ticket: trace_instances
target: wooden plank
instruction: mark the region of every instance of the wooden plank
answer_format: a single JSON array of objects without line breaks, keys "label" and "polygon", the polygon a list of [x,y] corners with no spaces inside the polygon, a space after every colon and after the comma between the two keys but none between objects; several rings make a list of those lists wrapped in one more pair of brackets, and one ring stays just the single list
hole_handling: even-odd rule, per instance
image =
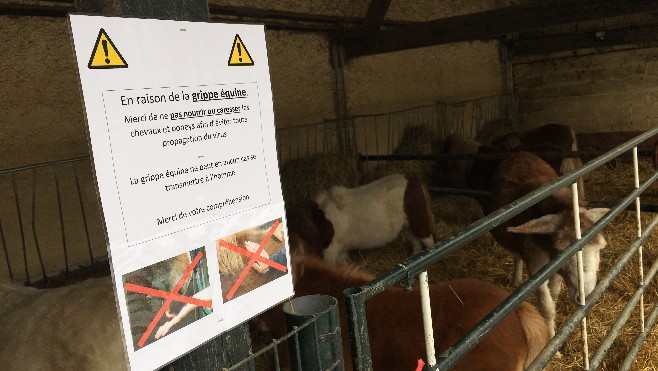
[{"label": "wooden plank", "polygon": [[626,1],[600,0],[573,1],[569,0],[554,0],[556,1],[535,2],[476,13],[424,22],[395,29],[387,29],[380,31],[348,35],[344,37],[346,56],[349,58],[456,42],[498,38],[506,34],[583,21],[625,15],[658,11],[658,0],[630,0]]},{"label": "wooden plank", "polygon": [[621,29],[598,31],[593,31],[570,34],[564,34],[524,40],[515,40],[508,42],[512,55],[517,56],[522,56],[542,54],[548,54],[556,52],[581,49],[630,44],[635,45],[646,45],[652,43],[658,43],[658,27],[654,26],[646,26],[642,27],[637,27]]}]

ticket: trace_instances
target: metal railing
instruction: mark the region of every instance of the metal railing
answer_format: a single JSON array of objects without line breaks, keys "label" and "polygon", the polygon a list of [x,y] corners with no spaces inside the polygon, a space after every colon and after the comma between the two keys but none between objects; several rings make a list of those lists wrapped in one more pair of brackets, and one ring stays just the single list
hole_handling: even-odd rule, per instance
[{"label": "metal railing", "polygon": [[[4,196],[0,201],[0,237],[6,270],[0,269],[0,275],[4,271],[10,280],[22,280],[29,284],[57,274],[63,271],[66,275],[81,264],[94,266],[99,260],[106,260],[107,252],[103,237],[93,183],[91,167],[88,156],[72,159],[9,169],[0,171],[0,187]],[[16,269],[21,265],[23,269]]]},{"label": "metal railing", "polygon": [[[353,354],[353,363],[355,370],[370,370],[372,365],[367,332],[367,322],[365,310],[365,302],[385,289],[401,282],[412,283],[417,275],[439,260],[532,206],[558,190],[575,182],[578,178],[591,172],[658,133],[658,127],[645,133],[596,158],[577,170],[561,177],[555,181],[534,191],[472,224],[461,231],[397,265],[365,286],[346,290],[345,294],[348,318],[348,325]],[[427,369],[445,370],[451,368],[506,316],[525,300],[589,241],[619,214],[658,178],[657,171],[650,178],[629,194],[588,230],[584,235],[566,248],[549,263],[532,276],[479,323],[452,346],[448,355],[439,357],[435,366]],[[600,281],[585,303],[563,327],[531,365],[529,369],[539,369],[546,365],[550,359],[573,331],[579,320],[583,318],[630,257],[630,252],[621,257],[607,277]],[[632,250],[638,248],[655,227],[656,223],[651,223],[645,232],[633,245]],[[642,292],[653,277],[658,263],[653,266],[637,291]],[[644,327],[652,326],[656,316],[655,308]],[[603,349],[594,355],[593,364],[597,364]],[[636,341],[643,341],[648,331],[644,331],[642,337]],[[606,347],[607,341],[601,346]]]}]

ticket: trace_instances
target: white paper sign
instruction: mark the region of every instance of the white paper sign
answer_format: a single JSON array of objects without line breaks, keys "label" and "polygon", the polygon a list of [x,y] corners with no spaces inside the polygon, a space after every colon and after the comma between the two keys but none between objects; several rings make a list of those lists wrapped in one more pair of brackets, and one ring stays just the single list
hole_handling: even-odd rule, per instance
[{"label": "white paper sign", "polygon": [[70,22],[85,107],[94,167],[106,230],[117,297],[129,364],[132,369],[154,369],[166,364],[211,338],[262,312],[293,294],[288,251],[284,209],[276,153],[272,98],[263,26],[70,15]]}]

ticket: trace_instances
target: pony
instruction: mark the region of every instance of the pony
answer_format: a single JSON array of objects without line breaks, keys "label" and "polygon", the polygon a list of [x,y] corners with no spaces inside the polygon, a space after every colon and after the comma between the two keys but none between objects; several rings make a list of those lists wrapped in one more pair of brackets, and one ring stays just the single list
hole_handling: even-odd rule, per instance
[{"label": "pony", "polygon": [[438,239],[434,215],[431,209],[431,200],[428,190],[420,180],[398,174],[393,174],[356,188],[349,188],[338,186],[319,192],[314,198],[288,213],[289,230],[296,233],[304,243],[313,248],[308,251],[335,263],[347,264],[349,251],[355,249],[370,249],[383,246],[396,238],[402,232],[411,244],[413,253],[417,253],[424,247],[431,247]]},{"label": "pony", "polygon": [[89,279],[73,285],[50,289],[38,289],[5,282],[0,284],[0,323],[4,336],[0,344],[0,364],[4,370],[62,370],[66,369],[95,370],[110,369],[119,371],[128,370],[111,277]]},{"label": "pony", "polygon": [[[245,243],[248,241],[259,243],[263,241],[270,228],[250,228],[222,238],[216,241],[217,254],[220,273],[221,287],[224,298],[231,290],[249,261],[248,257],[237,252],[231,250],[220,245],[221,240],[240,247],[245,247]],[[247,274],[235,293],[232,297],[237,297],[265,284],[286,274],[278,269],[269,269],[266,273],[260,274],[254,271]],[[272,236],[264,248],[269,256],[285,248],[285,240],[282,223],[278,225]]]},{"label": "pony", "polygon": [[[425,350],[419,288],[407,291],[399,287],[388,287],[366,302],[368,329],[373,366],[374,370],[406,370],[415,368],[417,359],[423,357]],[[548,342],[548,329],[539,312],[531,305],[524,302],[505,318],[471,351],[456,364],[454,370],[521,370],[528,365]],[[461,279],[445,282],[431,283],[430,290],[434,335],[437,354],[448,351],[451,345],[482,319],[508,296],[509,292],[498,286],[484,281],[469,279]],[[339,266],[313,256],[303,256],[299,258],[293,257],[293,274],[295,278],[295,292],[297,296],[319,294],[332,296],[338,299],[344,359],[348,360],[345,365],[345,370],[352,370],[351,357],[346,321],[344,290],[348,288],[359,287],[371,281],[375,277],[352,266]],[[278,339],[285,331],[280,306],[269,310],[260,316]]]},{"label": "pony", "polygon": [[[534,274],[552,258],[576,239],[572,206],[572,191],[568,187],[560,190],[504,223],[491,230],[491,234],[499,245],[521,258],[527,267],[530,274]],[[487,212],[492,212],[557,179],[558,175],[552,167],[536,155],[523,151],[511,155],[498,166],[492,179],[491,197]],[[562,280],[565,280],[571,297],[578,303],[578,272],[576,256],[573,256],[569,262],[539,288],[539,308],[549,327],[551,337],[555,335],[555,303],[560,293]],[[601,251],[606,245],[606,240],[600,232],[582,248],[583,255],[585,294],[589,295],[596,284]],[[583,231],[589,228],[605,214],[609,209],[600,208],[590,209],[579,207],[580,226]]]}]

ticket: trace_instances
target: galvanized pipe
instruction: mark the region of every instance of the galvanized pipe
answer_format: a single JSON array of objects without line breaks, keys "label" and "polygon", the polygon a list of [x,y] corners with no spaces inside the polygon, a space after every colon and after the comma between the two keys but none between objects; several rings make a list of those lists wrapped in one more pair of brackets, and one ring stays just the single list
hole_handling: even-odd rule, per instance
[{"label": "galvanized pipe", "polygon": [[[356,370],[371,369],[371,362],[367,339],[367,328],[364,305],[365,301],[388,287],[408,277],[424,271],[426,267],[528,208],[561,188],[576,182],[578,178],[588,173],[622,154],[633,147],[658,133],[657,127],[634,138],[589,162],[582,167],[528,194],[469,226],[453,236],[442,241],[397,265],[384,274],[358,289],[345,289],[348,311],[348,324],[350,328],[350,339],[354,357],[353,362]],[[556,256],[554,260],[541,269],[486,317],[473,329],[456,343],[448,356],[440,360],[438,368],[452,367],[459,359],[469,351],[499,322],[552,275],[592,238],[599,232],[643,191],[658,177],[657,173],[640,188],[633,191],[617,206],[613,208],[588,230],[581,240],[576,241]]]},{"label": "galvanized pipe", "polygon": [[[602,360],[605,354],[627,321],[631,314],[631,313],[635,306],[642,297],[644,292],[658,269],[658,258],[650,269],[647,275],[648,280],[640,284],[633,295],[630,298],[622,311],[608,331],[599,348],[593,357],[591,362],[594,368],[598,366]],[[645,329],[641,329],[642,332]]]},{"label": "galvanized pipe", "polygon": [[616,215],[622,211],[622,207],[612,210],[605,215],[587,231],[581,240],[577,240],[566,248],[536,273],[532,276],[492,311],[472,329],[455,343],[447,356],[443,358],[438,358],[438,369],[443,370],[452,367],[497,325],[501,321],[519,305],[524,301],[545,281],[553,275],[579,250],[592,238],[604,228]]},{"label": "galvanized pipe", "polygon": [[529,366],[526,370],[541,370],[549,363],[551,358],[566,341],[577,325],[577,324],[593,307],[605,292],[612,282],[619,274],[631,258],[641,244],[649,237],[651,233],[658,225],[658,214],[647,227],[647,230],[640,239],[638,239],[632,243],[627,251],[618,259],[605,277],[601,279],[592,292],[588,295],[585,306],[578,308],[569,319],[565,321],[560,329],[553,339],[552,338],[544,349]]},{"label": "galvanized pipe", "polygon": [[368,335],[367,323],[365,311],[365,294],[363,290],[359,288],[349,288],[344,291],[346,302],[346,312],[351,351],[352,353],[352,361],[354,370],[372,370],[372,363]]},{"label": "galvanized pipe", "polygon": [[639,334],[628,353],[622,364],[620,368],[622,370],[629,370],[637,355],[641,347],[647,336],[651,333],[651,329],[652,329],[658,316],[658,304],[653,306],[654,307],[650,314],[650,315],[646,322],[645,328],[641,329],[644,330]]},{"label": "galvanized pipe", "polygon": [[[598,233],[615,217],[620,213],[633,201],[636,196],[648,188],[654,181],[658,180],[658,171],[639,188],[633,191],[622,200],[618,205],[614,207],[587,231],[581,240],[577,240],[559,254],[550,262],[530,278],[464,336],[454,344],[452,349],[446,357],[438,359],[438,369],[443,369],[453,367],[459,359],[476,346],[478,342],[492,330],[494,326],[513,310],[543,283],[547,279],[551,276],[591,239]],[[549,357],[554,355],[559,347],[548,348],[543,349],[551,352]],[[581,321],[585,314],[577,320]],[[568,334],[574,330],[572,326]],[[587,299],[586,303],[591,302]]]},{"label": "galvanized pipe", "polygon": [[[553,182],[534,191],[524,196],[504,207],[492,213],[486,217],[473,223],[456,234],[436,243],[433,247],[426,249],[398,264],[388,271],[362,287],[364,301],[381,291],[385,287],[391,286],[411,275],[416,275],[425,270],[427,266],[432,264],[482,235],[497,225],[501,224],[535,204],[556,191],[575,182],[581,177],[622,154],[638,144],[658,134],[658,126],[613,149],[606,154],[590,161],[586,164],[570,173],[562,176]],[[633,193],[634,197],[639,193]]]}]

